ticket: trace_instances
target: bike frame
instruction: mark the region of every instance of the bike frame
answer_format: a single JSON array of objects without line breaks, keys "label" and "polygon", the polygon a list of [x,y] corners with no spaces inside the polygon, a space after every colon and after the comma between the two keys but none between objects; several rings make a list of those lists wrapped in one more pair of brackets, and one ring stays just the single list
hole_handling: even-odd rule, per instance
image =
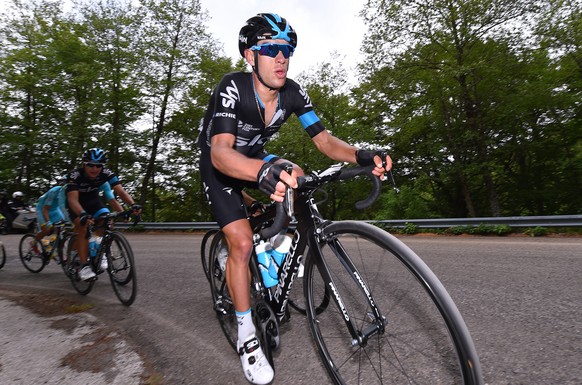
[{"label": "bike frame", "polygon": [[[353,344],[364,344],[369,337],[377,333],[383,333],[385,325],[385,320],[376,306],[370,290],[362,279],[355,273],[353,278],[368,299],[372,314],[376,321],[369,329],[360,334],[351,317],[343,305],[342,299],[335,287],[333,280],[327,266],[319,245],[324,235],[324,228],[332,222],[324,220],[318,210],[313,198],[307,194],[300,193],[295,202],[297,224],[290,249],[279,269],[279,277],[278,284],[271,289],[264,288],[260,276],[256,254],[253,250],[253,255],[251,267],[254,276],[259,278],[255,284],[260,285],[259,291],[264,293],[263,297],[274,313],[279,322],[284,320],[291,290],[299,269],[300,264],[305,258],[304,251],[309,246],[310,257],[314,259],[308,263],[315,263],[325,283],[325,287],[330,288],[330,292],[335,304],[344,316],[344,321],[353,339]],[[255,230],[265,222],[265,217],[274,215],[270,209],[267,213],[251,219],[251,224]],[[335,253],[345,256],[350,269],[355,272],[357,271],[338,242],[334,242],[333,247]],[[254,238],[255,246],[260,241],[260,235]]]}]

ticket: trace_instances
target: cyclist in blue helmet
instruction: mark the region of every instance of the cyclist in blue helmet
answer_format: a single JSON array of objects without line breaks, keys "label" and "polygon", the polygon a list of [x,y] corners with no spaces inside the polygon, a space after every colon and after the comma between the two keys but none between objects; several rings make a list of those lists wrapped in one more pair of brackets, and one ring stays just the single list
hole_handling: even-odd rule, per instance
[{"label": "cyclist in blue helmet", "polygon": [[[229,248],[226,266],[226,279],[236,312],[238,327],[238,350],[245,377],[254,384],[267,384],[273,380],[274,372],[262,350],[251,315],[249,261],[253,246],[251,229],[243,201],[242,189],[248,186],[258,188],[276,201],[282,201],[285,189],[284,183],[297,188],[296,176],[304,174],[300,167],[265,151],[266,144],[292,114],[297,116],[305,131],[312,139],[319,151],[333,160],[375,166],[373,173],[380,178],[392,165],[390,157],[385,158],[386,171],[382,161],[375,151],[360,150],[333,136],[328,132],[314,111],[309,97],[299,84],[286,77],[290,61],[297,47],[297,34],[285,18],[273,13],[261,13],[247,20],[240,31],[238,41],[240,53],[252,69],[252,73],[238,72],[225,75],[215,89],[200,128],[198,143],[201,150],[200,169],[204,192],[210,204],[212,214],[224,233]],[[283,168],[291,164],[294,170],[289,175]]]},{"label": "cyclist in blue helmet", "polygon": [[[100,198],[99,194],[100,188],[104,183],[108,183],[117,197],[132,208],[135,214],[140,215],[142,206],[135,204],[133,198],[122,186],[116,174],[105,166],[107,159],[107,153],[102,148],[90,148],[82,154],[82,167],[69,173],[65,190],[66,196],[66,205],[69,217],[74,224],[74,230],[78,236],[76,246],[80,261],[84,265],[79,273],[80,279],[85,280],[95,279],[96,275],[88,261],[88,241],[85,236],[88,224],[101,215],[109,212]],[[102,271],[107,268],[107,262],[105,258],[100,267]]]},{"label": "cyclist in blue helmet", "polygon": [[[53,224],[62,221],[69,221],[66,208],[66,198],[65,194],[66,186],[66,178],[62,177],[57,180],[57,185],[51,188],[38,199],[36,207],[36,211],[40,230],[35,235],[35,240],[40,241],[46,236],[52,234],[53,230]],[[100,192],[108,203],[110,207],[119,212],[123,211],[121,204],[116,200],[112,190],[108,182],[104,182],[99,188]],[[33,241],[33,250],[37,253],[41,252],[37,247],[37,243]]]}]

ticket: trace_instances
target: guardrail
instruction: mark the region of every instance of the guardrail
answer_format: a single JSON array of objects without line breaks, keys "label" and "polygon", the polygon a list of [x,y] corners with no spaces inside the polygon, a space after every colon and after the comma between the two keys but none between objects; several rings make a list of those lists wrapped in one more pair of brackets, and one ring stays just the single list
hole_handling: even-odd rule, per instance
[{"label": "guardrail", "polygon": [[[513,228],[542,227],[582,227],[582,215],[561,215],[557,216],[530,216],[496,217],[460,218],[428,219],[386,220],[372,221],[364,221],[370,223],[381,224],[387,227],[399,228],[403,228],[410,224],[416,225],[419,228],[448,228],[458,226],[477,226],[481,224],[492,225],[506,225]],[[159,230],[204,231],[218,228],[217,222],[141,222],[138,224],[146,230]],[[129,223],[117,223],[115,227],[122,228],[128,228],[133,225]]]}]

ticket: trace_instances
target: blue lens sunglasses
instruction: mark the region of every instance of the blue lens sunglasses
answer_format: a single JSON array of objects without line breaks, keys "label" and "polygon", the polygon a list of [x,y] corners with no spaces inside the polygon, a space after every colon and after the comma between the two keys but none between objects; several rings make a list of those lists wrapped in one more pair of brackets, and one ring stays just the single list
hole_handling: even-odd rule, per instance
[{"label": "blue lens sunglasses", "polygon": [[286,44],[267,43],[269,44],[256,45],[249,48],[254,51],[258,51],[260,55],[275,58],[280,51],[282,53],[285,59],[287,59],[292,56],[295,48],[292,45]]}]

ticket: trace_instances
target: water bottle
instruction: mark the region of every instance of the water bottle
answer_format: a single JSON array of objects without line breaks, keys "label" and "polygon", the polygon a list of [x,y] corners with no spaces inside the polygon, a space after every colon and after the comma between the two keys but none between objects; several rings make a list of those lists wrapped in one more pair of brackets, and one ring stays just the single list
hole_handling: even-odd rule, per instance
[{"label": "water bottle", "polygon": [[43,238],[41,242],[42,242],[43,248],[47,255],[51,253],[52,249],[52,245],[50,239],[46,237],[44,238]]},{"label": "water bottle", "polygon": [[255,250],[259,264],[259,269],[264,283],[267,288],[274,286],[278,283],[278,280],[273,278],[269,275],[269,267],[271,263],[271,254],[270,256],[271,247],[270,243],[262,241],[257,245],[255,246]]},{"label": "water bottle", "polygon": [[94,258],[97,254],[102,238],[103,237],[92,235],[90,239],[89,240],[89,246],[90,258]]},{"label": "water bottle", "polygon": [[[57,236],[55,235],[57,234],[52,234],[48,239],[43,240],[43,243],[45,247],[45,250],[47,254],[51,254],[53,248],[55,244]],[[46,244],[44,241],[46,240]],[[53,258],[55,257],[53,256],[52,256]]]},{"label": "water bottle", "polygon": [[290,237],[284,234],[278,234],[272,238],[272,248],[271,255],[272,259],[271,263],[269,267],[269,275],[274,279],[278,279],[278,275],[279,269],[286,257],[288,253],[291,246],[292,240]]}]

